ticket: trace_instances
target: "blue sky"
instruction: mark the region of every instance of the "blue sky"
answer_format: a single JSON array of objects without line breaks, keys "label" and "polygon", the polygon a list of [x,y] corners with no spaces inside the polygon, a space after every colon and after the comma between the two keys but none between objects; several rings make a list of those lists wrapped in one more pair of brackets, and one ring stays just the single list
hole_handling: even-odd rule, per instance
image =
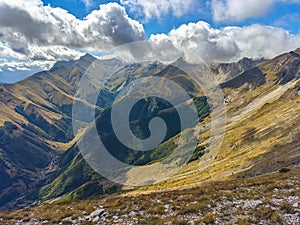
[{"label": "blue sky", "polygon": [[[270,7],[266,14],[257,18],[249,18],[242,21],[235,21],[215,22],[212,17],[212,13],[210,11],[210,6],[207,1],[199,0],[197,2],[196,8],[179,17],[175,16],[171,13],[166,14],[161,18],[153,18],[146,22],[143,15],[137,17],[136,13],[131,11],[130,8],[126,7],[127,12],[129,16],[142,22],[148,38],[151,34],[164,33],[168,33],[171,29],[176,28],[183,24],[186,24],[190,22],[205,21],[217,28],[230,25],[231,26],[241,26],[250,25],[256,23],[273,26],[281,27],[286,29],[292,33],[295,34],[299,33],[300,29],[300,21],[296,20],[300,18],[300,4],[297,2],[286,4],[286,2],[278,2]],[[82,19],[88,15],[92,11],[98,9],[100,4],[105,4],[111,2],[116,2],[121,4],[119,0],[112,1],[106,0],[96,0],[92,1],[90,6],[85,6],[84,1],[76,0],[43,0],[45,5],[49,4],[55,7],[60,7],[67,10],[78,18]],[[296,19],[293,20],[287,15],[293,15]]]},{"label": "blue sky", "polygon": [[104,52],[130,42],[148,40],[154,46],[152,54],[155,58],[160,57],[164,60],[169,62],[184,54],[186,59],[192,60],[186,53],[192,51],[208,62],[229,62],[238,60],[243,57],[258,58],[270,58],[293,49],[300,47],[300,0],[184,0],[117,0],[113,1],[101,0],[0,0],[0,82],[15,82],[39,70],[48,70],[56,61],[76,59],[86,52],[100,55]]}]

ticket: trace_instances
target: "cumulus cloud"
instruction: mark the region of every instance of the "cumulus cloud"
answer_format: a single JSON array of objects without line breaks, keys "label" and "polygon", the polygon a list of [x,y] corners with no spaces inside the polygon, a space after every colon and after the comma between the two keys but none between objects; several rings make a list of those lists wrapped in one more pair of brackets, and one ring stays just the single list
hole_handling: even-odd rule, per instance
[{"label": "cumulus cloud", "polygon": [[[146,40],[143,26],[137,21],[129,18],[124,7],[116,3],[101,5],[98,10],[93,11],[82,20],[78,19],[63,9],[44,6],[41,0],[28,1],[24,0],[0,0],[0,68],[25,71],[34,68],[48,69],[56,61],[78,58],[85,51],[97,52],[105,51],[123,44],[137,41]],[[218,29],[212,27],[207,22],[200,22],[183,25],[176,29],[171,30],[168,34],[160,34],[152,35],[146,45],[140,45],[144,52],[139,48],[129,48],[134,57],[149,60],[160,60],[164,62],[171,62],[183,56],[191,63],[212,62],[226,62],[238,60],[243,57],[260,58],[270,58],[282,53],[298,48],[300,44],[300,35],[293,35],[284,29],[269,26],[255,25],[240,27],[229,26]],[[189,10],[194,0],[182,1],[176,0],[146,1],[134,0],[121,0],[124,5],[136,4],[131,7],[137,7],[147,18],[158,17],[170,12],[178,16]],[[214,15],[219,13],[217,18],[236,20],[262,14],[267,9],[273,0],[260,1],[260,9],[255,8],[250,2],[256,2],[256,0],[239,1],[235,0],[214,0],[212,4],[223,4],[225,9],[217,9]],[[198,54],[200,59],[194,56]],[[293,2],[300,2],[299,0]]]},{"label": "cumulus cloud", "polygon": [[[228,62],[238,60],[243,57],[258,58],[271,58],[288,51],[296,49],[300,46],[300,35],[293,35],[284,29],[268,26],[254,25],[243,27],[225,27],[221,29],[212,28],[208,23],[202,22],[192,23],[187,25],[183,25],[177,29],[173,29],[168,35],[153,35],[150,37],[150,41],[157,44],[162,52],[174,51],[173,49],[183,53],[188,62],[192,63],[211,62]],[[169,55],[168,61],[177,60],[173,55]],[[169,43],[163,50],[164,46],[158,43]],[[195,58],[196,54],[200,58]]]},{"label": "cumulus cloud", "polygon": [[[4,72],[6,67],[15,68],[18,70],[18,68],[40,68],[45,70],[50,68],[57,60],[70,59],[78,58],[82,54],[75,50],[60,46],[43,47],[32,45],[28,46],[29,52],[31,52],[31,55],[25,55],[19,52],[15,52],[9,45],[4,42],[0,42],[0,66]],[[23,69],[20,70],[24,71]]]},{"label": "cumulus cloud", "polygon": [[197,0],[184,0],[186,1],[178,0],[120,0],[121,4],[128,7],[128,8],[134,12],[144,16],[146,20],[156,17],[156,18],[160,18],[164,15],[171,13],[177,17],[179,17],[190,11],[195,7],[193,7],[197,2]]},{"label": "cumulus cloud", "polygon": [[244,20],[248,18],[255,18],[260,17],[266,14],[276,2],[281,2],[289,4],[292,3],[300,3],[300,0],[263,0],[265,1],[257,0],[242,0],[244,1],[238,0],[212,0],[212,9],[213,17],[214,21],[219,22],[228,22],[226,21],[235,22],[239,22]]},{"label": "cumulus cloud", "polygon": [[254,18],[259,17],[265,14],[270,8],[273,4],[274,0],[263,0],[265,1],[257,0],[225,0],[227,1],[221,0],[212,0],[213,19],[218,22],[231,21],[236,21],[238,22],[248,18]]},{"label": "cumulus cloud", "polygon": [[139,22],[129,18],[125,10],[125,8],[116,3],[109,3],[105,5],[100,5],[99,9],[92,12],[83,20],[78,19],[74,16],[63,9],[43,5],[42,1],[38,0],[27,1],[25,0],[0,0],[0,44],[0,48],[5,49],[5,53],[19,60],[26,58],[28,60],[53,61],[64,59],[71,59],[81,54],[78,50],[93,51],[104,51],[110,48],[130,42],[146,39],[143,27]]},{"label": "cumulus cloud", "polygon": [[240,55],[253,58],[260,58],[262,57],[267,58],[271,58],[282,53],[289,51],[294,50],[300,46],[300,34],[296,35],[291,34],[287,31],[283,29],[270,26],[253,25],[246,27],[241,28],[239,27],[229,27],[224,29],[225,33],[233,38],[239,47],[240,51]]}]

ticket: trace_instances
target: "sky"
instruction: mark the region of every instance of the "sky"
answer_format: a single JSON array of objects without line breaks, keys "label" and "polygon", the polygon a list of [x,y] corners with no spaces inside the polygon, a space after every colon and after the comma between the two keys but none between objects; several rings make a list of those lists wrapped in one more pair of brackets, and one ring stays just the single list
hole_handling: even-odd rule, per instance
[{"label": "sky", "polygon": [[190,63],[199,63],[189,52],[197,53],[204,62],[227,62],[236,61],[244,57],[255,58],[271,58],[282,53],[293,50],[300,47],[300,0],[205,0],[117,0],[113,1],[97,0],[0,0],[0,82],[9,83],[15,82],[40,70],[46,70],[52,67],[56,61],[76,59],[86,53],[100,54],[127,43],[147,40],[150,44],[149,56],[164,62],[171,62],[183,55]]}]

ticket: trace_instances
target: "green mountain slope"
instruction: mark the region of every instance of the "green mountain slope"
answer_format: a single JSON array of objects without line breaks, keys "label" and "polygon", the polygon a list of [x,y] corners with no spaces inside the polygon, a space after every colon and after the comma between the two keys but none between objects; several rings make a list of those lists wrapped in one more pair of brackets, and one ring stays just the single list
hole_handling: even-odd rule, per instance
[{"label": "green mountain slope", "polygon": [[[177,124],[178,116],[173,106],[160,99],[145,99],[139,102],[132,111],[130,126],[134,134],[138,137],[144,138],[149,136],[148,122],[157,115],[165,119],[170,129],[163,143],[152,151],[142,154],[124,147],[116,138],[110,124],[110,108],[116,95],[132,81],[142,77],[153,76],[169,78],[187,90],[197,107],[200,120],[195,122],[201,130],[200,138],[201,142],[188,163],[179,173],[162,183],[148,187],[134,190],[134,194],[172,189],[187,188],[203,181],[249,177],[270,173],[285,169],[293,170],[300,164],[299,150],[299,89],[300,49],[269,60],[255,61],[244,59],[236,63],[210,65],[224,91],[227,116],[227,125],[223,144],[218,155],[204,171],[199,164],[202,156],[211,150],[207,143],[211,123],[210,109],[206,98],[200,88],[187,74],[175,67],[156,63],[143,63],[122,66],[114,73],[100,94],[97,103],[97,117],[96,122],[99,135],[115,157],[126,163],[137,165],[148,165],[169,155],[175,147],[180,128],[173,124]],[[86,69],[94,59],[88,55],[79,60],[71,62],[58,62],[50,71],[37,74],[17,84],[0,86],[0,98],[3,106],[0,110],[0,176],[4,181],[0,186],[0,202],[3,208],[21,207],[29,203],[48,200],[63,201],[83,199],[127,189],[102,178],[88,165],[79,152],[72,135],[71,113],[75,89]],[[119,63],[115,59],[101,62],[113,68]],[[96,85],[97,80],[89,80],[90,85]],[[192,102],[182,102],[188,106]],[[131,169],[128,173],[137,173]],[[154,105],[159,107],[152,111]]]},{"label": "green mountain slope", "polygon": [[[224,91],[228,117],[225,138],[218,156],[206,169],[200,172],[201,167],[199,163],[202,155],[209,151],[209,147],[204,144],[209,135],[210,117],[206,117],[199,125],[206,128],[201,134],[200,139],[205,140],[199,146],[193,157],[180,173],[162,183],[135,191],[134,193],[162,190],[175,189],[192,186],[197,183],[210,180],[249,177],[275,172],[285,168],[296,169],[300,161],[298,137],[299,131],[298,115],[300,109],[298,105],[300,88],[298,79],[300,66],[299,49],[270,60],[265,60],[247,70],[230,80],[220,85]],[[155,150],[147,155],[140,156],[130,152],[119,157],[129,163],[144,164],[158,160],[169,154],[174,145],[174,140],[176,133]],[[93,182],[82,182],[82,186],[63,197],[60,201],[76,199],[77,193],[82,193],[87,184],[93,190],[99,190],[95,186],[102,187],[100,183],[94,184],[102,178],[95,176]],[[141,125],[145,121],[141,121],[133,125],[131,129],[136,131],[138,136],[147,137],[147,129]],[[113,138],[110,146],[117,158],[124,149]],[[98,118],[97,123],[103,130],[110,131],[105,116],[108,111]],[[164,71],[172,71],[170,74],[161,72],[160,76],[172,77],[171,74],[178,78],[178,74],[167,67]],[[201,96],[201,92],[195,88],[193,93],[197,96]],[[144,107],[140,105],[139,109],[143,112],[143,108],[148,108],[147,103]],[[42,188],[41,197],[45,196],[46,190]],[[51,184],[53,189],[57,189],[59,182],[55,185]],[[76,155],[76,147],[70,150]],[[192,84],[189,82],[184,82],[188,86]],[[64,176],[64,171],[59,177]]]},{"label": "green mountain slope", "polygon": [[[168,132],[163,144],[155,149],[144,154],[142,152],[134,151],[122,145],[114,134],[110,121],[111,111],[110,107],[101,114],[96,120],[96,124],[99,135],[103,141],[104,145],[109,149],[111,154],[119,160],[132,165],[144,165],[164,158],[170,154],[176,146],[175,140],[180,131],[180,126],[174,126],[174,124],[180,124],[180,118],[174,107],[164,100],[155,98],[148,98],[137,103],[131,111],[130,126],[134,134],[140,138],[145,138],[150,135],[148,125],[150,120],[155,117],[160,117],[164,119],[168,125]],[[112,190],[120,189],[121,187],[106,180],[97,175],[82,158],[75,144],[71,149],[66,152],[61,158],[60,169],[57,173],[57,177],[49,184],[41,188],[38,198],[45,200],[58,197],[67,194],[63,199],[81,199],[83,190],[88,186],[93,190],[89,194],[85,193],[88,196],[101,193],[106,193]],[[138,68],[134,70],[127,79],[136,79],[145,76],[153,75],[163,77],[168,77],[179,84],[188,87],[191,94],[197,95],[199,87],[194,84],[185,73],[171,66],[164,68],[158,73],[145,73],[145,67],[142,72],[139,64],[134,66]],[[198,110],[199,118],[201,120],[208,116],[210,109],[205,96],[200,97],[195,97],[194,102]],[[111,78],[111,82],[106,85],[115,91],[119,90],[119,85],[115,86],[113,85],[125,83],[124,76]],[[196,151],[193,160],[197,159],[203,149],[201,147],[200,150]],[[199,122],[195,120],[191,127]],[[149,69],[153,72],[157,72],[157,70]],[[192,103],[190,103],[182,102],[188,105]],[[147,72],[149,68],[146,64]],[[74,189],[69,190],[70,186]],[[100,94],[99,98],[103,98]],[[119,78],[123,81],[118,81]]]}]

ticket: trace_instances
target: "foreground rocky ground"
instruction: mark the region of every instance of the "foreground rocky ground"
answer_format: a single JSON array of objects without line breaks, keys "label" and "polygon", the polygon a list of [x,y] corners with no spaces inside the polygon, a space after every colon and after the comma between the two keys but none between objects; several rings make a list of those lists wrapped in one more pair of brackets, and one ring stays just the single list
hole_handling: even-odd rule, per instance
[{"label": "foreground rocky ground", "polygon": [[292,171],[288,172],[284,170],[280,172],[271,174],[264,176],[245,179],[205,183],[199,186],[184,190],[175,190],[163,192],[144,193],[140,191],[121,193],[116,195],[104,197],[97,200],[88,200],[68,203],[44,204],[35,208],[28,208],[17,211],[0,213],[0,224],[6,225],[13,224],[25,225],[42,224],[167,224],[239,224],[243,225],[250,224],[300,224],[300,173],[296,166]]}]

